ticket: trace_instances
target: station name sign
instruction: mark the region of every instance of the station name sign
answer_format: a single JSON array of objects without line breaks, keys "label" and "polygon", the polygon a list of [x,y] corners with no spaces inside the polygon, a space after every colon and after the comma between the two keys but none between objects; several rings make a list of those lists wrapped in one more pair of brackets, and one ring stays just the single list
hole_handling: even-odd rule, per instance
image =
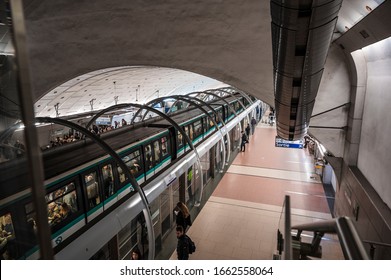
[{"label": "station name sign", "polygon": [[293,148],[302,149],[303,147],[303,140],[298,140],[292,141],[286,140],[276,136],[275,141],[275,147]]}]

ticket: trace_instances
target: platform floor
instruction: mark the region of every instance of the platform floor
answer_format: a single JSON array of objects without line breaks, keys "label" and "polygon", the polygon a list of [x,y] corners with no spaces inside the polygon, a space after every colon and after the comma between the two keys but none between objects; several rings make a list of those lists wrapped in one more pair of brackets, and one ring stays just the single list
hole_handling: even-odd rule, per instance
[{"label": "platform floor", "polygon": [[[284,217],[282,212],[285,195],[290,195],[292,216],[292,225],[330,219],[332,218],[325,194],[323,186],[315,172],[313,158],[306,149],[298,149],[276,148],[274,144],[276,133],[276,128],[259,122],[244,152],[239,152],[213,193],[194,221],[187,234],[195,241],[197,248],[196,252],[189,257],[193,260],[253,259],[272,259],[273,254],[277,252],[277,228],[283,229]],[[333,235],[325,235],[321,243],[323,254],[322,259],[335,260],[343,258],[337,236]],[[169,259],[177,259],[175,250]],[[301,240],[310,243],[312,238],[308,237]]]}]

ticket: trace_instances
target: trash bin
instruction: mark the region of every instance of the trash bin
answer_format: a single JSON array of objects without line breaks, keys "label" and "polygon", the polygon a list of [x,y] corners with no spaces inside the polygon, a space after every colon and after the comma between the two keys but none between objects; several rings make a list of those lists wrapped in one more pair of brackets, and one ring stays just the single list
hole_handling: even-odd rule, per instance
[{"label": "trash bin", "polygon": [[318,159],[315,163],[315,172],[316,174],[321,176],[323,175],[324,161],[323,159]]}]

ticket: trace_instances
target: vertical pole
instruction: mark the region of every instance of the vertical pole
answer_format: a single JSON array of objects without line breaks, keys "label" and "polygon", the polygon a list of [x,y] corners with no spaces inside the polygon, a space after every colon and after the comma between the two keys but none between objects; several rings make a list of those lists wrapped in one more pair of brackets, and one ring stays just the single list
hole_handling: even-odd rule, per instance
[{"label": "vertical pole", "polygon": [[373,260],[374,260],[375,256],[375,252],[376,246],[375,248],[374,244],[370,244],[370,259]]},{"label": "vertical pole", "polygon": [[36,221],[38,233],[38,240],[40,248],[41,259],[53,259],[54,256],[51,244],[51,236],[47,218],[47,207],[45,199],[45,191],[43,186],[44,178],[43,166],[41,152],[38,142],[37,132],[35,126],[33,101],[32,96],[30,73],[28,67],[28,59],[26,33],[23,9],[22,0],[11,0],[11,10],[14,38],[14,42],[16,57],[18,68],[18,89],[21,106],[22,118],[25,128],[26,154],[28,162],[29,174],[31,181],[31,189],[36,215]]},{"label": "vertical pole", "polygon": [[284,248],[285,256],[284,260],[291,260],[292,258],[291,229],[291,215],[290,202],[290,198],[287,194],[285,197],[285,232],[284,230],[285,240]]}]

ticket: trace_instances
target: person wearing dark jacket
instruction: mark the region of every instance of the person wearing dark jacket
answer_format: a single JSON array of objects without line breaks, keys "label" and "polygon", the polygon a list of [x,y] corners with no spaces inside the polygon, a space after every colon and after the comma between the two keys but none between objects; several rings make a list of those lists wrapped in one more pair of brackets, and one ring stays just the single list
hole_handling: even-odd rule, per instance
[{"label": "person wearing dark jacket", "polygon": [[188,239],[187,239],[182,226],[177,226],[176,228],[177,244],[177,256],[178,260],[188,260],[189,258],[189,246]]},{"label": "person wearing dark jacket", "polygon": [[247,124],[247,127],[245,129],[247,137],[247,141],[249,141],[251,128],[250,129],[250,124]]},{"label": "person wearing dark jacket", "polygon": [[177,226],[182,226],[183,229],[185,233],[192,224],[191,219],[191,217],[189,211],[187,207],[184,203],[180,202],[178,202],[174,210],[174,211],[176,215],[176,222]]},{"label": "person wearing dark jacket", "polygon": [[242,130],[241,143],[241,152],[245,152],[245,144],[246,144],[248,140],[247,141],[247,136],[245,132],[243,131]]}]

